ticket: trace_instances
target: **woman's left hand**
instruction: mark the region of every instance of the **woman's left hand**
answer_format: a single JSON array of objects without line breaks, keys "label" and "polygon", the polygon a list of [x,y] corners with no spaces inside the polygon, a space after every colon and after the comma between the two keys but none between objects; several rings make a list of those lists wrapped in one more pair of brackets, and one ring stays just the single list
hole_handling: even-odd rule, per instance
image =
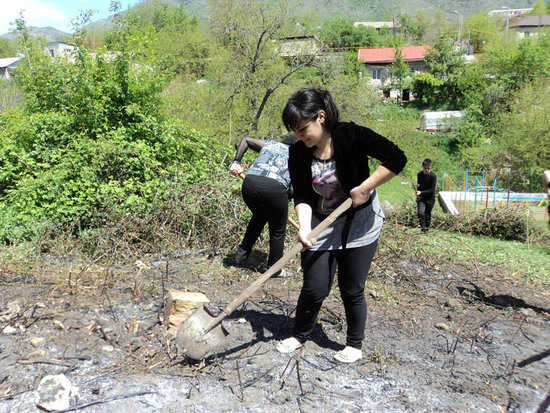
[{"label": "woman's left hand", "polygon": [[350,195],[352,199],[352,205],[353,207],[357,207],[366,203],[370,197],[371,193],[371,191],[366,191],[362,188],[360,186],[356,186],[358,187],[354,187],[350,192]]}]

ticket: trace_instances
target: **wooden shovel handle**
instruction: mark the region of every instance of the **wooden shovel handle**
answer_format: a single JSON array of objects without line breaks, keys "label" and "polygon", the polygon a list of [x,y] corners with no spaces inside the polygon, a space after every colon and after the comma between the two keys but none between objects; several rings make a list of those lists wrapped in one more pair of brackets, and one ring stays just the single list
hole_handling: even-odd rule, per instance
[{"label": "wooden shovel handle", "polygon": [[[284,265],[290,261],[293,257],[303,249],[303,246],[301,242],[297,242],[291,249],[259,278],[245,290],[234,300],[216,317],[215,317],[207,328],[207,331],[214,327],[241,305],[255,292],[259,289],[261,285],[277,272],[282,269]],[[336,219],[350,208],[352,204],[351,198],[349,198],[343,203],[308,234],[306,238],[311,239],[316,238],[319,234],[332,224]]]}]

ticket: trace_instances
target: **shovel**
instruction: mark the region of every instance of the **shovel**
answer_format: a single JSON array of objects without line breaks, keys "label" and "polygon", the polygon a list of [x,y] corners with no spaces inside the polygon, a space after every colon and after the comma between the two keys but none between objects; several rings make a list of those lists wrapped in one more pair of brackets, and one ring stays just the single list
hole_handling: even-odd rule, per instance
[{"label": "shovel", "polygon": [[[244,291],[216,316],[212,315],[208,309],[204,306],[200,308],[187,319],[179,328],[177,332],[176,345],[186,356],[192,359],[199,360],[203,358],[217,347],[224,339],[228,334],[221,324],[224,318],[228,316],[241,305],[255,292],[260,288],[262,284],[278,271],[299,252],[304,248],[301,242],[297,242],[291,249],[259,278]],[[316,238],[319,234],[333,223],[337,218],[351,207],[352,203],[351,197],[343,203],[308,234],[307,238],[310,239]]]}]

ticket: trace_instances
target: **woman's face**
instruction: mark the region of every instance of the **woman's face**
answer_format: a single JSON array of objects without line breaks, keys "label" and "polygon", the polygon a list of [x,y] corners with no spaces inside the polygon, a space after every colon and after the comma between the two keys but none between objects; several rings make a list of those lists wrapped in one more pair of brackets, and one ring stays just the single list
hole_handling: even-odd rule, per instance
[{"label": "woman's face", "polygon": [[323,126],[325,119],[325,112],[322,110],[320,110],[317,116],[313,119],[303,120],[299,123],[297,128],[292,130],[297,140],[301,141],[309,148],[317,145],[325,136],[325,132]]}]

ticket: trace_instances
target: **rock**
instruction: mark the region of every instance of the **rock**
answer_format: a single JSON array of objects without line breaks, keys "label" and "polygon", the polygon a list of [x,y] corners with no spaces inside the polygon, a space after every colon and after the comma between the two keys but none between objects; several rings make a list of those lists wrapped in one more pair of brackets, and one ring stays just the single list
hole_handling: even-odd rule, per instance
[{"label": "rock", "polygon": [[33,347],[37,348],[44,344],[45,342],[45,338],[43,337],[34,337],[30,339],[30,342]]},{"label": "rock", "polygon": [[389,201],[385,200],[383,202],[382,200],[381,206],[382,210],[386,213],[391,213],[395,212],[395,208]]},{"label": "rock", "polygon": [[450,329],[450,328],[447,324],[443,323],[437,323],[435,326],[437,329],[445,331],[449,331]]},{"label": "rock", "polygon": [[179,326],[192,314],[199,308],[209,303],[210,301],[203,293],[185,292],[172,290],[167,294],[165,309],[165,323],[167,338],[169,341],[176,337]]},{"label": "rock", "polygon": [[47,411],[60,411],[69,409],[71,395],[76,395],[78,389],[72,387],[71,383],[67,377],[61,374],[59,375],[49,375],[44,377],[40,382],[38,389],[38,397],[36,403],[39,407]]},{"label": "rock", "polygon": [[114,347],[111,345],[103,345],[101,349],[106,352],[110,352],[114,351]]},{"label": "rock", "polygon": [[455,308],[459,307],[462,305],[460,300],[451,298],[446,300],[445,305],[446,307]]},{"label": "rock", "polygon": [[44,357],[47,353],[48,352],[44,349],[36,349],[34,350],[29,352],[28,355],[29,358],[40,358]]},{"label": "rock", "polygon": [[2,331],[3,334],[8,335],[12,335],[17,333],[18,331],[15,327],[7,325]]},{"label": "rock", "polygon": [[202,281],[210,281],[212,279],[212,275],[207,273],[202,273],[198,275],[198,278]]},{"label": "rock", "polygon": [[531,308],[521,308],[519,311],[519,313],[529,318],[533,318],[537,316],[537,312]]}]

